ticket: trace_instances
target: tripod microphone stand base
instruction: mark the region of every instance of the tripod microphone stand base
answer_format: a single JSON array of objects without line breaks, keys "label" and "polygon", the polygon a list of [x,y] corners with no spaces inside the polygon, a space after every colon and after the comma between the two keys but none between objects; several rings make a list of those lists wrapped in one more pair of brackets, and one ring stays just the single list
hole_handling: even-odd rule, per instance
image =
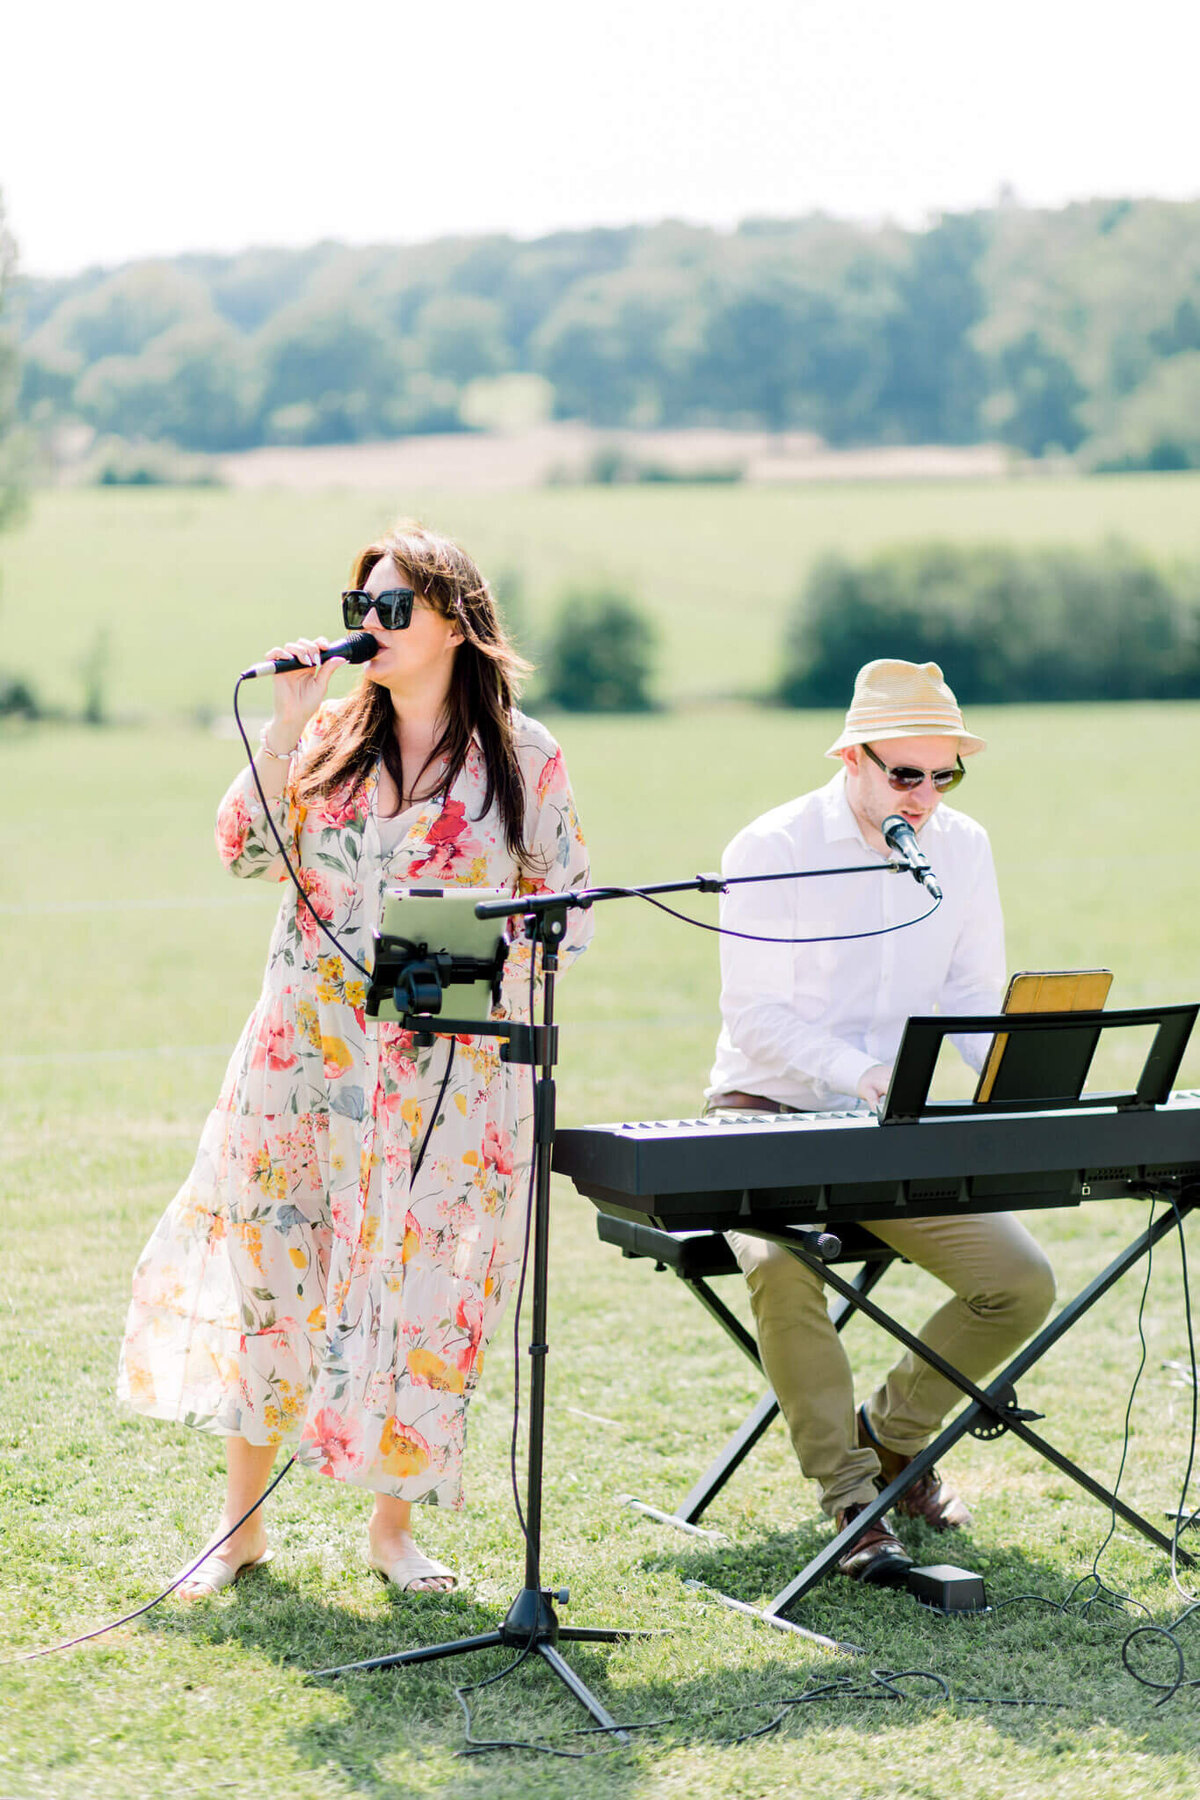
[{"label": "tripod microphone stand base", "polygon": [[565,1605],[567,1593],[525,1588],[518,1593],[501,1625],[490,1632],[311,1672],[312,1679],[420,1663],[507,1646],[540,1656],[592,1717],[619,1742],[629,1744],[630,1738],[558,1652],[558,1642],[613,1643],[656,1634],[635,1629],[562,1627],[553,1606],[555,1598]]}]

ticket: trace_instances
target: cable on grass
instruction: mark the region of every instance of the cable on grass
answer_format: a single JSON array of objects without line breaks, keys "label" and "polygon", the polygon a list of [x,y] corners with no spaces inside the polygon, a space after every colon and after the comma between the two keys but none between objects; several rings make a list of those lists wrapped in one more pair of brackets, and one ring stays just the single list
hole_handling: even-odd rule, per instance
[{"label": "cable on grass", "polygon": [[[932,1670],[910,1669],[895,1671],[885,1667],[871,1670],[868,1677],[841,1675],[780,1699],[739,1701],[712,1709],[698,1718],[673,1713],[653,1720],[577,1727],[565,1734],[569,1737],[611,1737],[614,1732],[647,1733],[682,1724],[695,1726],[711,1719],[774,1707],[774,1716],[755,1728],[717,1741],[713,1748],[730,1748],[780,1731],[790,1712],[803,1705],[832,1701],[930,1703],[1041,1708],[1070,1711],[1072,1702],[1023,1697],[956,1694],[944,1677]],[[592,1756],[613,1754],[616,1747],[590,1751],[570,1751],[554,1743],[517,1740],[475,1740],[471,1735],[468,1715],[468,1747],[456,1753],[460,1756],[477,1755],[496,1749],[528,1749],[543,1754],[579,1760]],[[524,1653],[496,1676],[472,1685],[479,1688],[506,1677],[526,1658]],[[933,1687],[933,1693],[909,1693],[899,1684],[921,1682]]]},{"label": "cable on grass", "polygon": [[[1171,1580],[1177,1591],[1188,1603],[1183,1611],[1166,1625],[1151,1623],[1137,1626],[1124,1640],[1121,1653],[1122,1663],[1128,1674],[1141,1685],[1158,1692],[1156,1707],[1162,1707],[1183,1688],[1200,1688],[1200,1678],[1187,1678],[1184,1650],[1176,1634],[1178,1628],[1200,1609],[1200,1597],[1189,1593],[1179,1580],[1177,1555],[1180,1531],[1196,1523],[1200,1511],[1184,1512],[1196,1455],[1198,1418],[1197,1359],[1185,1238],[1182,1219],[1174,1195],[1169,1195],[1179,1241],[1185,1321],[1192,1381],[1191,1434],[1179,1501],[1175,1514],[1171,1548]],[[1133,1646],[1140,1640],[1143,1653],[1150,1638],[1164,1641],[1170,1645],[1174,1659],[1174,1679],[1168,1682],[1158,1681],[1133,1665]]]},{"label": "cable on grass", "polygon": [[466,1748],[457,1752],[459,1756],[478,1755],[501,1749],[509,1750],[522,1749],[572,1760],[582,1759],[588,1752],[573,1751],[525,1740],[491,1739],[479,1739],[474,1736],[472,1716],[466,1695],[500,1682],[516,1672],[532,1654],[536,1636],[536,1622],[528,1641],[513,1661],[496,1673],[475,1683],[455,1685],[454,1696],[463,1714]]},{"label": "cable on grass", "polygon": [[159,1605],[194,1574],[211,1555],[230,1539],[264,1502],[289,1472],[297,1459],[294,1454],[269,1484],[262,1495],[235,1523],[228,1531],[171,1581],[169,1585],[151,1600],[134,1610],[97,1628],[64,1641],[0,1661],[0,1666],[34,1660],[66,1650],[104,1635],[143,1616]]},{"label": "cable on grass", "polygon": [[[1127,1635],[1122,1646],[1121,1659],[1127,1673],[1141,1685],[1159,1692],[1160,1697],[1154,1704],[1159,1707],[1163,1706],[1182,1688],[1200,1688],[1200,1678],[1186,1679],[1186,1666],[1183,1648],[1175,1634],[1177,1629],[1200,1607],[1199,1601],[1189,1607],[1168,1625],[1164,1626],[1152,1623],[1140,1625]],[[1132,1649],[1135,1642],[1152,1638],[1162,1640],[1171,1646],[1175,1663],[1174,1680],[1167,1682],[1159,1681],[1136,1667],[1132,1659]]]},{"label": "cable on grass", "polygon": [[[1021,1602],[1032,1602],[1048,1606],[1061,1614],[1079,1617],[1089,1621],[1093,1606],[1104,1606],[1122,1614],[1133,1608],[1150,1618],[1149,1608],[1133,1598],[1109,1587],[1100,1575],[1099,1564],[1117,1529],[1116,1501],[1128,1458],[1133,1404],[1148,1357],[1148,1348],[1144,1330],[1144,1316],[1153,1268],[1153,1240],[1147,1250],[1145,1275],[1137,1313],[1137,1328],[1140,1345],[1140,1359],[1130,1388],[1125,1411],[1121,1455],[1110,1504],[1110,1524],[1107,1533],[1095,1552],[1091,1569],[1076,1582],[1061,1602],[1033,1592],[1018,1594],[993,1604],[993,1612]],[[1077,1604],[1077,1595],[1091,1582],[1095,1590]],[[1152,1198],[1147,1232],[1153,1228],[1155,1202]]]},{"label": "cable on grass", "polygon": [[1198,1423],[1200,1419],[1200,1397],[1196,1345],[1191,1303],[1189,1274],[1183,1222],[1174,1195],[1168,1195],[1174,1216],[1179,1247],[1185,1321],[1191,1377],[1191,1430],[1188,1454],[1172,1534],[1171,1579],[1177,1591],[1190,1607],[1200,1602],[1200,1597],[1187,1591],[1179,1580],[1177,1561],[1179,1536],[1182,1529],[1196,1524],[1200,1511],[1193,1510],[1185,1520],[1184,1514],[1196,1456]]},{"label": "cable on grass", "polygon": [[[1069,1611],[1076,1594],[1091,1580],[1096,1589],[1079,1606],[1080,1615],[1087,1618],[1093,1605],[1103,1605],[1122,1611],[1132,1605],[1149,1616],[1149,1609],[1127,1595],[1118,1593],[1104,1582],[1099,1572],[1100,1561],[1116,1533],[1117,1527],[1116,1501],[1127,1463],[1130,1443],[1132,1412],[1137,1391],[1147,1363],[1148,1349],[1144,1327],[1145,1311],[1154,1265],[1154,1246],[1151,1238],[1146,1255],[1145,1277],[1139,1301],[1136,1323],[1140,1347],[1140,1357],[1130,1388],[1124,1416],[1121,1455],[1112,1493],[1109,1529],[1094,1555],[1091,1570],[1075,1584],[1062,1605],[1062,1611]],[[1153,1232],[1156,1198],[1152,1196],[1146,1231]]]}]

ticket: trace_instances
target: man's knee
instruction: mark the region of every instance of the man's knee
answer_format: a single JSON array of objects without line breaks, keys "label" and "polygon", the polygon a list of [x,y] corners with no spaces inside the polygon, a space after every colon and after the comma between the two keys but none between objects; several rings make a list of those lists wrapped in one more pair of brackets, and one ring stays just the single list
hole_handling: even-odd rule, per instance
[{"label": "man's knee", "polygon": [[969,1298],[968,1303],[981,1316],[1004,1319],[1027,1334],[1036,1329],[1046,1318],[1055,1300],[1056,1284],[1053,1269],[1046,1255],[1031,1237],[1021,1245],[1011,1248],[997,1273],[997,1279],[978,1294]]}]

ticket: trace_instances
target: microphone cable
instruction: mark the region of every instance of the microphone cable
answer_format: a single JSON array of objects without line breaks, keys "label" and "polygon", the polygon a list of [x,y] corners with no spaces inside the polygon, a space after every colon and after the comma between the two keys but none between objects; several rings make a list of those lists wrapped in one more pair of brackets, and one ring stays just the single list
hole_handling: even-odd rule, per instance
[{"label": "microphone cable", "polygon": [[318,928],[342,955],[370,982],[371,972],[339,940],[319,914],[292,864],[263,788],[250,743],[240,714],[239,703],[240,688],[249,675],[243,674],[238,677],[233,693],[233,712],[235,723],[246,751],[249,767],[266,821],[274,838],[288,874],[302,902],[307,908]]},{"label": "microphone cable", "polygon": [[930,918],[942,904],[941,894],[926,911],[914,918],[891,925],[866,931],[807,937],[777,937],[742,932],[726,926],[709,924],[681,912],[641,889],[631,887],[607,890],[608,892],[640,899],[671,917],[708,933],[753,942],[784,945],[802,945],[849,942],[878,937],[909,928]]},{"label": "microphone cable", "polygon": [[39,1659],[74,1647],[102,1636],[145,1615],[159,1605],[194,1574],[222,1545],[226,1543],[263,1504],[292,1468],[297,1459],[294,1453],[257,1500],[228,1530],[152,1599],[135,1609],[98,1627],[57,1643],[10,1658],[0,1659],[0,1667]]},{"label": "microphone cable", "polygon": [[[263,788],[250,743],[240,714],[239,703],[240,688],[249,675],[243,674],[238,677],[233,693],[233,712],[236,725],[246,752],[249,767],[264,815],[292,884],[320,930],[340,954],[370,982],[373,973],[344,946],[317,911],[292,863]],[[410,1173],[410,1188],[421,1168],[449,1080],[455,1053],[455,1039],[452,1035],[449,1040],[449,1052],[440,1090]]]}]

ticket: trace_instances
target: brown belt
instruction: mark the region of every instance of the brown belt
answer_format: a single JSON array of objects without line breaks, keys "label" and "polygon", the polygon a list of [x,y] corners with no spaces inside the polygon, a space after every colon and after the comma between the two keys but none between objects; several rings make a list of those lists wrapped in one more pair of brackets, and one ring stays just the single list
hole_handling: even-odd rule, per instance
[{"label": "brown belt", "polygon": [[778,1114],[798,1112],[802,1110],[766,1097],[734,1091],[714,1096],[707,1101],[706,1110],[740,1109]]}]

